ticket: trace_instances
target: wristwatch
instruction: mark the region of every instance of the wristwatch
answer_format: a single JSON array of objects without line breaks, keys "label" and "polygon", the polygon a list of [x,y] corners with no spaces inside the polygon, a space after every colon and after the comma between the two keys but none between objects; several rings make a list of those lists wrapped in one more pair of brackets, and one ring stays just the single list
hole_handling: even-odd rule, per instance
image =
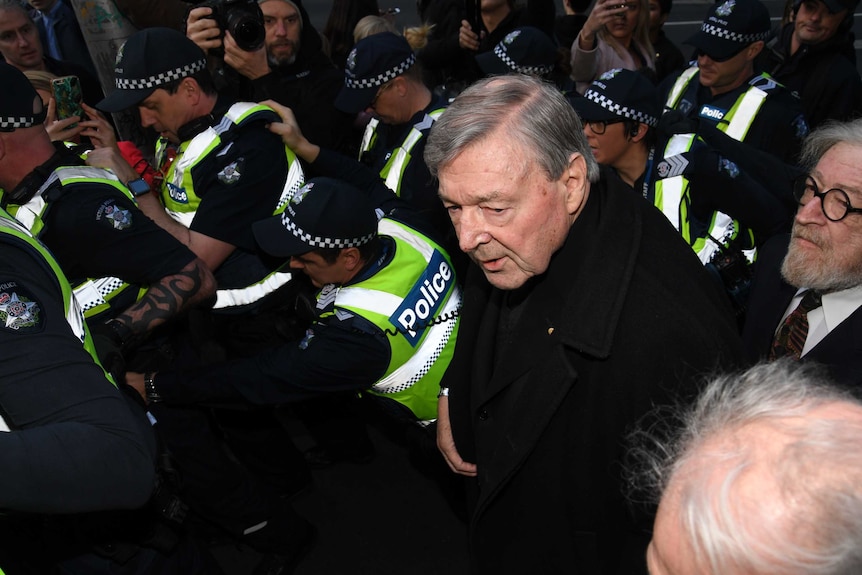
[{"label": "wristwatch", "polygon": [[139,178],[130,181],[126,184],[128,189],[129,189],[134,197],[139,197],[151,192],[150,185],[143,178]]},{"label": "wristwatch", "polygon": [[144,375],[145,394],[147,403],[158,403],[162,401],[162,398],[154,386],[154,381],[155,373],[149,372]]}]

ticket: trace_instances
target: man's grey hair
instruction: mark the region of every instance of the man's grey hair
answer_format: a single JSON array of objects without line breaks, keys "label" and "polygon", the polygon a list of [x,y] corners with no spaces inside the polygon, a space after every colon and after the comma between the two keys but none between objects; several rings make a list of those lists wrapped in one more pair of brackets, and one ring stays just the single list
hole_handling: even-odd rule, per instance
[{"label": "man's grey hair", "polygon": [[15,10],[20,12],[24,14],[30,22],[33,22],[32,16],[27,8],[18,0],[0,0],[0,10]]},{"label": "man's grey hair", "polygon": [[550,84],[529,76],[517,74],[483,79],[468,88],[457,97],[432,127],[425,149],[425,161],[432,175],[436,176],[466,148],[487,138],[501,129],[524,150],[532,154],[534,159],[550,180],[557,180],[567,167],[572,153],[579,153],[586,161],[588,180],[596,182],[599,176],[598,167],[584,135],[582,125],[576,113],[557,88]]},{"label": "man's grey hair", "polygon": [[845,143],[862,148],[862,117],[851,121],[843,122],[833,120],[825,123],[809,134],[804,141],[800,157],[800,164],[808,171],[813,170],[824,154],[834,146],[840,143]]},{"label": "man's grey hair", "polygon": [[[680,413],[680,429],[672,437],[659,439],[654,430],[635,434],[634,460],[638,461],[641,484],[661,494],[675,476],[674,495],[679,494],[678,518],[685,537],[709,574],[717,575],[748,574],[791,575],[857,575],[862,573],[862,418],[842,418],[811,415],[816,408],[845,402],[862,409],[860,401],[829,383],[820,367],[782,360],[767,364],[760,364],[742,373],[718,377],[709,384],[694,405]],[[774,486],[774,497],[741,505],[740,478],[747,470],[760,464],[756,472],[767,470],[768,485]],[[764,459],[763,446],[758,450],[756,433],[776,429],[783,439],[774,461]],[[770,518],[779,515],[780,528],[770,530]]]}]

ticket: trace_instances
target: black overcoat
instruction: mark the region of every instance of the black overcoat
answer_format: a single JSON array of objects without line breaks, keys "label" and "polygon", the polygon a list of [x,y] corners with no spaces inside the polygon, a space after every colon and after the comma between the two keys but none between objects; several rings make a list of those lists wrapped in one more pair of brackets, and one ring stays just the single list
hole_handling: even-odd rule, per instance
[{"label": "black overcoat", "polygon": [[653,406],[695,395],[701,375],[722,366],[736,366],[740,358],[739,339],[726,299],[708,277],[698,259],[658,210],[627,189],[610,189],[594,184],[586,205],[545,274],[532,280],[509,345],[496,351],[499,314],[508,294],[489,285],[479,269],[471,265],[466,280],[462,321],[455,356],[446,376],[455,443],[464,459],[478,464],[478,478],[467,480],[471,506],[469,533],[473,572],[485,574],[551,574],[645,573],[644,553],[650,536],[651,515],[634,511],[622,493],[620,467],[626,432]]}]

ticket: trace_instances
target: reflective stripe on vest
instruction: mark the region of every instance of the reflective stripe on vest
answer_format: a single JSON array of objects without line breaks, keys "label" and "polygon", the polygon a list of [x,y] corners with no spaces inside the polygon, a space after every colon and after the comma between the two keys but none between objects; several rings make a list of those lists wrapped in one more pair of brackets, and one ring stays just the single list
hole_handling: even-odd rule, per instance
[{"label": "reflective stripe on vest", "polygon": [[[191,170],[222,144],[222,136],[229,131],[237,129],[247,122],[256,120],[261,117],[277,121],[279,117],[271,108],[253,103],[239,102],[232,105],[216,126],[208,128],[187,142],[181,144],[175,160],[171,163],[161,189],[161,198],[167,212],[172,218],[190,229],[201,200],[195,193]],[[217,289],[214,309],[221,309],[254,303],[286,284],[292,277],[290,273],[276,270],[254,284],[243,288]],[[288,161],[288,172],[278,200],[273,208],[273,215],[283,212],[292,197],[302,186],[305,180],[302,168],[293,151],[284,145],[285,154]],[[167,149],[166,141],[160,140],[157,145],[156,157],[159,165],[163,162]]]},{"label": "reflective stripe on vest", "polygon": [[[403,174],[412,157],[411,153],[416,144],[424,137],[423,131],[427,131],[446,109],[440,108],[425,114],[423,118],[413,126],[399,147],[393,150],[379,174],[387,187],[400,196]],[[376,132],[379,122],[376,118],[371,120],[366,128],[360,150],[360,157],[366,151],[370,150],[376,140]]]},{"label": "reflective stripe on vest", "polygon": [[446,109],[437,109],[425,115],[423,119],[414,125],[401,145],[393,151],[380,173],[387,187],[400,196],[403,174],[412,157],[411,151],[424,136],[423,131],[427,131]]},{"label": "reflective stripe on vest", "polygon": [[[114,174],[103,169],[85,166],[58,167],[42,185],[30,201],[22,205],[8,205],[8,212],[25,227],[33,237],[39,238],[44,230],[44,218],[51,204],[44,199],[44,193],[53,185],[58,182],[62,185],[91,182],[111,186],[136,203],[128,188],[119,182]],[[132,286],[117,277],[89,278],[73,288],[76,299],[80,304],[85,318],[94,317],[110,309],[110,300]],[[136,296],[136,300],[142,296],[146,290],[142,288]]]},{"label": "reflective stripe on vest", "polygon": [[[709,263],[720,249],[740,233],[749,233],[741,227],[740,223],[726,214],[717,211],[713,214],[705,237],[692,238],[688,211],[691,201],[689,195],[689,181],[684,175],[658,180],[655,185],[655,204],[666,216],[695,251],[702,263]],[[737,100],[716,128],[738,141],[742,141],[747,134],[767,96],[767,92],[755,86],[750,86]],[[680,75],[671,90],[667,99],[666,107],[674,108],[699,70],[693,66]],[[676,134],[669,140],[662,157],[667,158],[689,151],[694,143],[695,134]],[[743,250],[750,262],[756,257],[756,250]],[[716,244],[709,236],[718,240],[722,245]]]},{"label": "reflective stripe on vest", "polygon": [[[371,322],[387,334],[391,349],[390,363],[381,379],[370,388],[371,393],[391,398],[411,409],[421,423],[427,424],[436,419],[436,396],[441,378],[452,356],[459,321],[457,316],[461,305],[461,295],[449,259],[441,249],[429,239],[404,225],[384,218],[379,222],[378,233],[393,239],[396,244],[393,260],[375,275],[355,285],[337,289],[334,307],[349,310]],[[404,294],[386,291],[400,285]]]},{"label": "reflective stripe on vest", "polygon": [[379,124],[379,119],[375,118],[371,118],[367,124],[364,131],[359,151],[358,159],[361,159],[363,153],[371,149],[376,141],[377,132],[377,128]]},{"label": "reflective stripe on vest", "polygon": [[217,292],[217,299],[213,309],[220,309],[251,304],[272,293],[290,281],[292,274],[285,272],[273,272],[257,283],[251,286],[245,288],[229,289],[219,289]]}]

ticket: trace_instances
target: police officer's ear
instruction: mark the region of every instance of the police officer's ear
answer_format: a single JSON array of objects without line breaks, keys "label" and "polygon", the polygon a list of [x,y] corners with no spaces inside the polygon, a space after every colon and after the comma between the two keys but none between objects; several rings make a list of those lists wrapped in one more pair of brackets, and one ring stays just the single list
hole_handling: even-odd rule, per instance
[{"label": "police officer's ear", "polygon": [[749,61],[753,61],[760,53],[764,48],[765,42],[761,40],[752,43],[745,49],[746,53],[746,59]]},{"label": "police officer's ear", "polygon": [[627,134],[627,139],[632,142],[637,142],[641,141],[645,137],[647,133],[649,128],[647,124],[641,123],[640,122],[632,126],[630,130]]},{"label": "police officer's ear", "polygon": [[393,86],[392,87],[395,92],[399,97],[403,97],[407,93],[408,87],[408,83],[404,76],[399,76],[391,81]]},{"label": "police officer's ear", "polygon": [[562,175],[559,181],[565,186],[565,196],[567,211],[570,215],[574,215],[580,212],[584,204],[589,188],[589,182],[587,176],[586,160],[580,153],[572,153],[569,159],[569,162]]},{"label": "police officer's ear", "polygon": [[190,77],[184,77],[177,88],[177,92],[179,93],[192,104],[198,104],[204,93],[200,86],[194,78]]},{"label": "police officer's ear", "polygon": [[339,254],[338,259],[342,264],[346,270],[350,272],[357,271],[361,268],[364,262],[362,260],[361,254],[358,248],[354,247],[350,247],[346,248],[343,248]]}]

